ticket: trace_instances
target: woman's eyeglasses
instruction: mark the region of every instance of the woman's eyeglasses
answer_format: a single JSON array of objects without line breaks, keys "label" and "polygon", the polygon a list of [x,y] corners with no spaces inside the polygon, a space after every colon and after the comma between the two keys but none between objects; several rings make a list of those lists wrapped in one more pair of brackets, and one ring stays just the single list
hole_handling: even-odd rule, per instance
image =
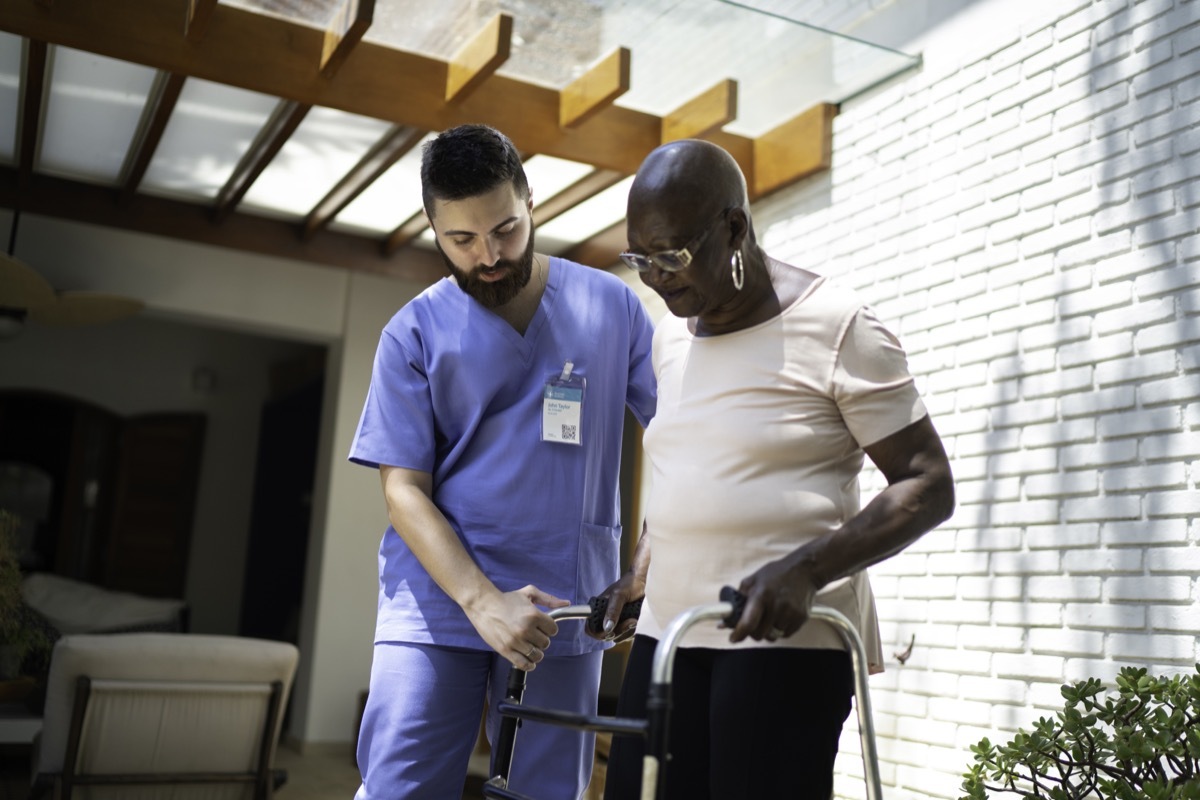
[{"label": "woman's eyeglasses", "polygon": [[[659,251],[651,254],[642,254],[625,251],[618,256],[630,268],[638,272],[647,272],[653,265],[666,272],[676,273],[686,268],[693,262],[694,253],[699,250],[710,233],[714,230],[714,226],[711,224],[683,248]],[[722,210],[715,219],[722,219],[731,209]]]}]

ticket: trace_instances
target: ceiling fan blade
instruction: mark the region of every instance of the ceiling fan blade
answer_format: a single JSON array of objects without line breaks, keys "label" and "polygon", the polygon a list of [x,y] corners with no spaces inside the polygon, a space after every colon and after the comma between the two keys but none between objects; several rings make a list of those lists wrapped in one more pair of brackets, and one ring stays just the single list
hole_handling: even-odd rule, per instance
[{"label": "ceiling fan blade", "polygon": [[0,307],[4,307],[31,310],[51,305],[55,302],[56,296],[53,287],[36,271],[16,258],[0,252]]},{"label": "ceiling fan blade", "polygon": [[60,292],[56,301],[50,305],[31,309],[30,318],[39,323],[63,326],[78,326],[111,322],[133,316],[144,308],[144,302],[128,297],[97,292],[81,291]]}]

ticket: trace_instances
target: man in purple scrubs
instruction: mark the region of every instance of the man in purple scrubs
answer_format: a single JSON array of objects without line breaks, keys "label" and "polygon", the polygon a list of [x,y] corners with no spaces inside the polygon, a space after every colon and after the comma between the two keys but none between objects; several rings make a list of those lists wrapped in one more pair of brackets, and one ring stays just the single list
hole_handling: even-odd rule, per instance
[{"label": "man in purple scrubs", "polygon": [[[655,411],[655,386],[650,360],[652,327],[638,298],[614,275],[535,252],[531,195],[517,150],[503,134],[486,126],[466,125],[446,131],[425,146],[421,168],[424,208],[451,277],[435,283],[399,310],[382,332],[369,389],[350,459],[380,471],[390,521],[379,551],[380,594],[370,689],[357,750],[363,778],[358,800],[460,798],[484,703],[489,737],[494,739],[509,666],[538,672],[529,682],[525,703],[595,714],[603,643],[585,634],[581,620],[556,624],[543,609],[585,603],[617,578],[620,537],[618,478],[625,406],[644,427]],[[509,786],[551,800],[580,797],[591,777],[594,735],[526,722],[517,741]]]}]

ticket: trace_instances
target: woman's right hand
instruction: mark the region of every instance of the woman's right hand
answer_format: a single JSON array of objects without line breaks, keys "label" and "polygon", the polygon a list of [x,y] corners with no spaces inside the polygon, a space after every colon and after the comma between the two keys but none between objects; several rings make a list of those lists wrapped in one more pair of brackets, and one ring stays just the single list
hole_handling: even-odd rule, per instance
[{"label": "woman's right hand", "polygon": [[644,598],[645,592],[645,581],[631,571],[626,573],[597,596],[608,601],[602,624],[602,630],[598,633],[593,632],[585,625],[585,631],[591,637],[602,641],[623,642],[634,634],[637,624],[637,618],[630,618],[623,621],[618,620],[625,604]]}]

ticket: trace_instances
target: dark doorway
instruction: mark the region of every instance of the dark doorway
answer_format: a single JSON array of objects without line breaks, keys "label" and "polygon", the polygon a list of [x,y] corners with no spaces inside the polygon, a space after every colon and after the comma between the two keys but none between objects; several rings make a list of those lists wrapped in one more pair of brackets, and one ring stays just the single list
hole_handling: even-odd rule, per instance
[{"label": "dark doorway", "polygon": [[298,643],[299,629],[323,393],[323,350],[319,357],[282,368],[272,377],[277,389],[262,411],[239,629],[240,635]]}]

